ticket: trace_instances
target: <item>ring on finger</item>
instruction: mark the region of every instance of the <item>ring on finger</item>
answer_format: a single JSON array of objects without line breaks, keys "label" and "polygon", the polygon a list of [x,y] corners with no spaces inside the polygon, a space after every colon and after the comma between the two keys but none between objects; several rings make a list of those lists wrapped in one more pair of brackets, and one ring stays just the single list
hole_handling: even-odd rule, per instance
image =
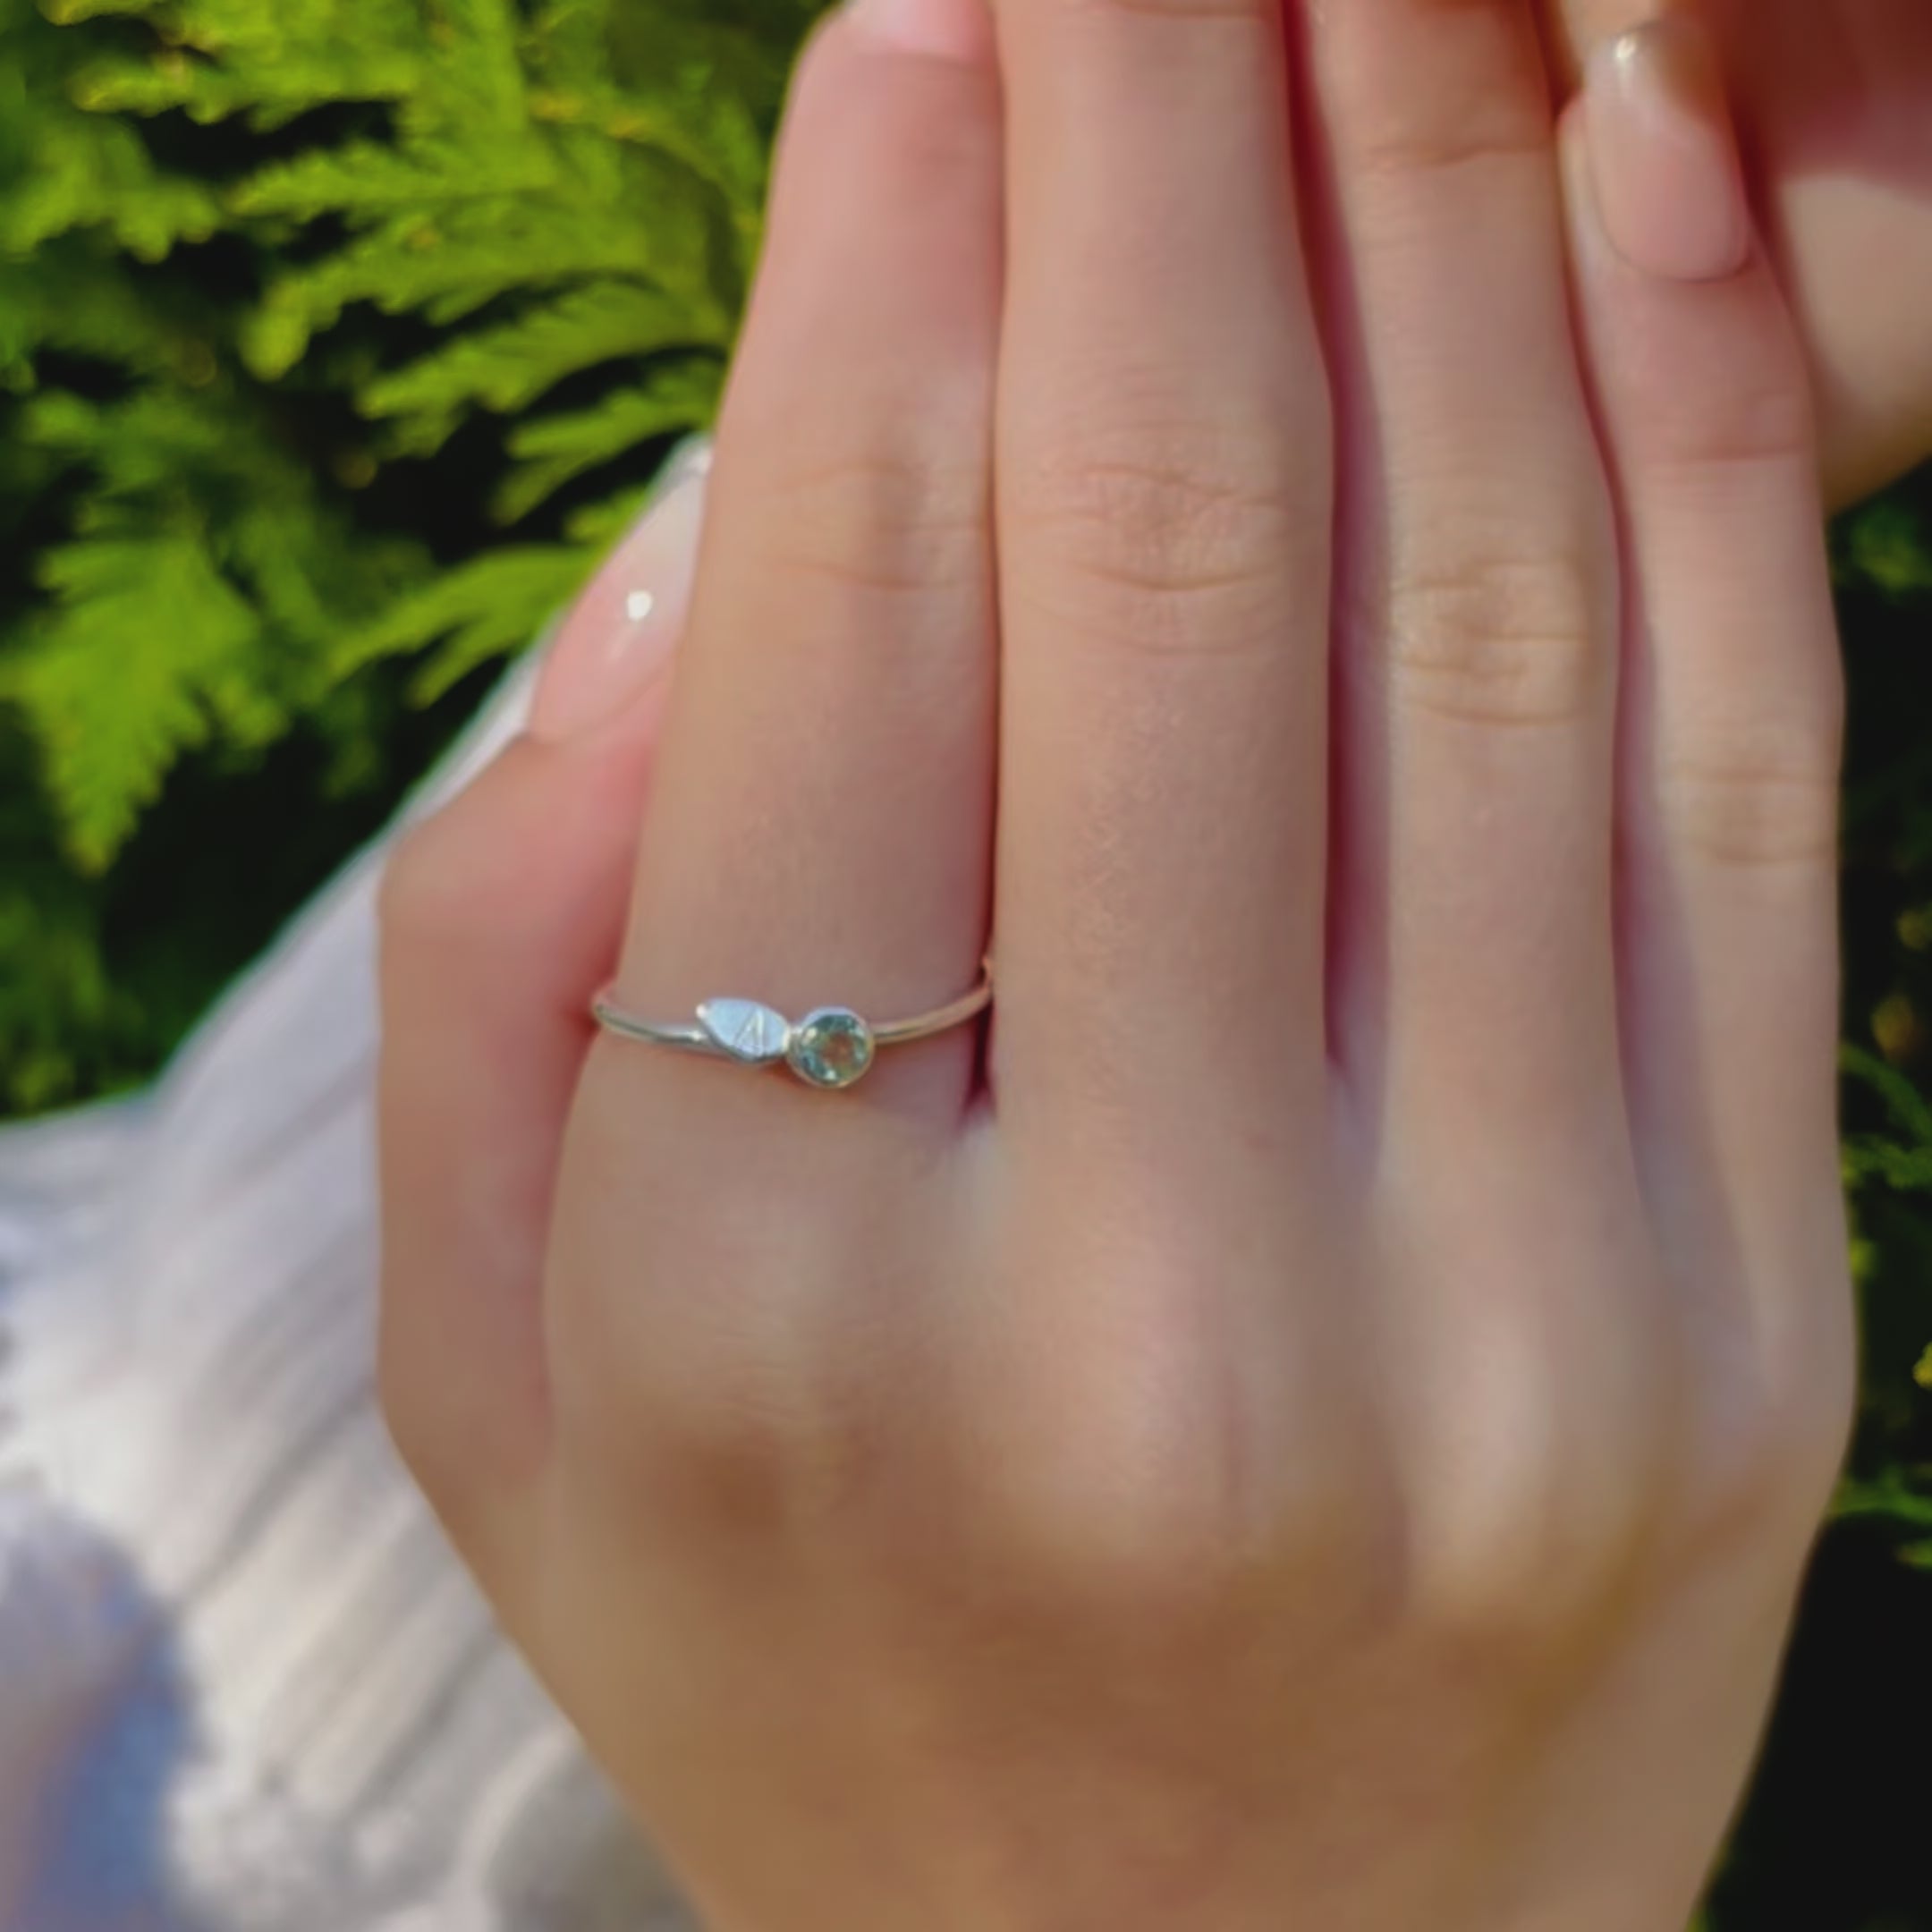
[{"label": "ring on finger", "polygon": [[880,1049],[929,1039],[979,1019],[993,1004],[992,966],[987,960],[973,988],[944,1006],[904,1020],[874,1024],[846,1006],[820,1006],[795,1022],[765,1004],[740,997],[715,997],[699,1004],[694,1023],[661,1023],[631,1013],[616,1002],[614,987],[600,994],[592,1005],[592,1015],[603,1030],[621,1038],[763,1070],[784,1064],[805,1085],[824,1091],[844,1090],[857,1084],[872,1068]]}]

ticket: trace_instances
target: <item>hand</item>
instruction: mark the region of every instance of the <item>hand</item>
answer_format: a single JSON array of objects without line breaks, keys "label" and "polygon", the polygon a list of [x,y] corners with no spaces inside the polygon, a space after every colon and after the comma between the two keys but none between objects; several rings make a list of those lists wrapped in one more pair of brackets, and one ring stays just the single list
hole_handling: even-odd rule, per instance
[{"label": "hand", "polygon": [[[1932,453],[1932,10],[1920,0],[1682,0],[1719,35],[1773,227],[1775,252],[1804,328],[1822,403],[1828,488],[1836,502],[1849,502]],[[1563,52],[1580,61],[1635,20],[1660,12],[1664,0],[1546,0]]]},{"label": "hand", "polygon": [[[783,148],[768,257],[725,411],[691,615],[644,816],[649,696],[567,705],[397,854],[386,896],[384,1378],[397,1438],[515,1637],[723,1932],[1318,1928],[1337,1932],[1658,1932],[1683,1922],[1747,1769],[1850,1411],[1851,1328],[1834,1121],[1836,665],[1803,358],[1750,219],[1708,52],[1689,29],[1656,30],[1557,143],[1528,0],[1351,0],[1309,15],[1294,68],[1319,117],[1296,195],[1276,9],[1222,0],[1002,0],[1003,80],[973,0],[871,0],[830,24],[805,62]],[[589,1034],[583,1010],[614,962],[627,1006],[673,1020],[713,993],[912,1013],[967,986],[996,935],[1000,1001],[985,1065],[969,1031],[892,1052],[848,1095]]]}]

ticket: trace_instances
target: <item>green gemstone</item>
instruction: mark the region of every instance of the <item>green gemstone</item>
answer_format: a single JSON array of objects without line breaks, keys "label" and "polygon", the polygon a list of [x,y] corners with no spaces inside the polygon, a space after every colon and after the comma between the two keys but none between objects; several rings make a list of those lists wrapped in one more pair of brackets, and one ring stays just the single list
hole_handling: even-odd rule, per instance
[{"label": "green gemstone", "polygon": [[869,1028],[860,1017],[846,1009],[824,1009],[809,1015],[793,1030],[787,1055],[788,1063],[799,1078],[813,1087],[834,1091],[852,1086],[869,1072],[875,1057],[876,1044]]}]

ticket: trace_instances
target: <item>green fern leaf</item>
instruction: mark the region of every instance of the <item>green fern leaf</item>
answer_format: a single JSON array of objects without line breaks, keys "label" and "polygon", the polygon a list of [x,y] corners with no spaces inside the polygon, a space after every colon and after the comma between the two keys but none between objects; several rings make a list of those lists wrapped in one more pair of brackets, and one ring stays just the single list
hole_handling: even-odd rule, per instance
[{"label": "green fern leaf", "polygon": [[37,121],[29,164],[0,200],[0,247],[24,255],[53,237],[86,228],[101,228],[134,258],[148,262],[162,260],[180,241],[204,241],[216,232],[221,221],[220,198],[206,184],[166,174],[154,165],[136,131],[120,123],[53,112]]},{"label": "green fern leaf", "polygon": [[459,175],[451,167],[455,154],[448,148],[403,151],[372,142],[360,142],[314,152],[265,168],[237,186],[228,199],[233,210],[242,216],[284,216],[306,222],[326,213],[363,218],[393,211],[555,188],[559,178],[553,157],[536,142],[513,142],[477,156],[460,148],[465,164]]},{"label": "green fern leaf", "polygon": [[262,641],[256,614],[192,537],[82,542],[51,552],[43,559],[42,576],[57,606],[25,647],[0,665],[0,694],[19,706],[43,750],[49,788],[62,811],[68,845],[80,866],[97,871],[109,862],[182,754],[207,743],[216,724],[233,741],[264,744],[285,727],[286,716],[260,691],[253,664]]},{"label": "green fern leaf", "polygon": [[623,488],[608,498],[576,508],[565,520],[565,536],[572,541],[597,553],[616,544],[649,505],[653,493],[650,485]]},{"label": "green fern leaf", "polygon": [[442,415],[461,405],[475,404],[504,414],[522,409],[564,377],[613,360],[708,343],[722,350],[725,318],[696,316],[691,305],[656,289],[631,284],[605,283],[574,290],[507,323],[463,336],[405,369],[369,385],[360,398],[364,411],[374,418],[424,412]]},{"label": "green fern leaf", "polygon": [[343,675],[379,658],[420,652],[431,645],[441,645],[415,685],[419,701],[429,702],[483,664],[519,650],[534,638],[555,611],[573,596],[596,560],[593,554],[572,546],[534,546],[493,551],[446,573],[434,582],[397,600],[380,618],[350,636],[335,653],[335,670]]},{"label": "green fern leaf", "polygon": [[510,453],[524,461],[509,476],[495,499],[496,514],[504,522],[519,521],[580,475],[654,441],[708,426],[715,414],[724,376],[720,360],[677,360],[652,373],[642,384],[607,397],[595,409],[535,419],[521,425],[508,438]]}]

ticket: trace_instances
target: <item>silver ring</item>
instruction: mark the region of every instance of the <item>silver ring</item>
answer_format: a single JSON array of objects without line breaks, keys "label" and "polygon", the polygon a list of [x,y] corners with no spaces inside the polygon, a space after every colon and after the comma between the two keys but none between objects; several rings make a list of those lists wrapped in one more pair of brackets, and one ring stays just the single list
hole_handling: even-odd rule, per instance
[{"label": "silver ring", "polygon": [[990,1007],[994,996],[992,965],[987,960],[973,989],[947,1005],[906,1020],[875,1025],[845,1006],[821,1006],[794,1023],[762,1003],[735,997],[709,999],[698,1006],[695,1023],[661,1024],[630,1013],[614,1002],[614,989],[606,989],[592,1004],[592,1016],[602,1030],[622,1038],[761,1069],[784,1065],[804,1084],[823,1091],[843,1090],[856,1085],[872,1068],[880,1049],[931,1038],[978,1019]]}]

